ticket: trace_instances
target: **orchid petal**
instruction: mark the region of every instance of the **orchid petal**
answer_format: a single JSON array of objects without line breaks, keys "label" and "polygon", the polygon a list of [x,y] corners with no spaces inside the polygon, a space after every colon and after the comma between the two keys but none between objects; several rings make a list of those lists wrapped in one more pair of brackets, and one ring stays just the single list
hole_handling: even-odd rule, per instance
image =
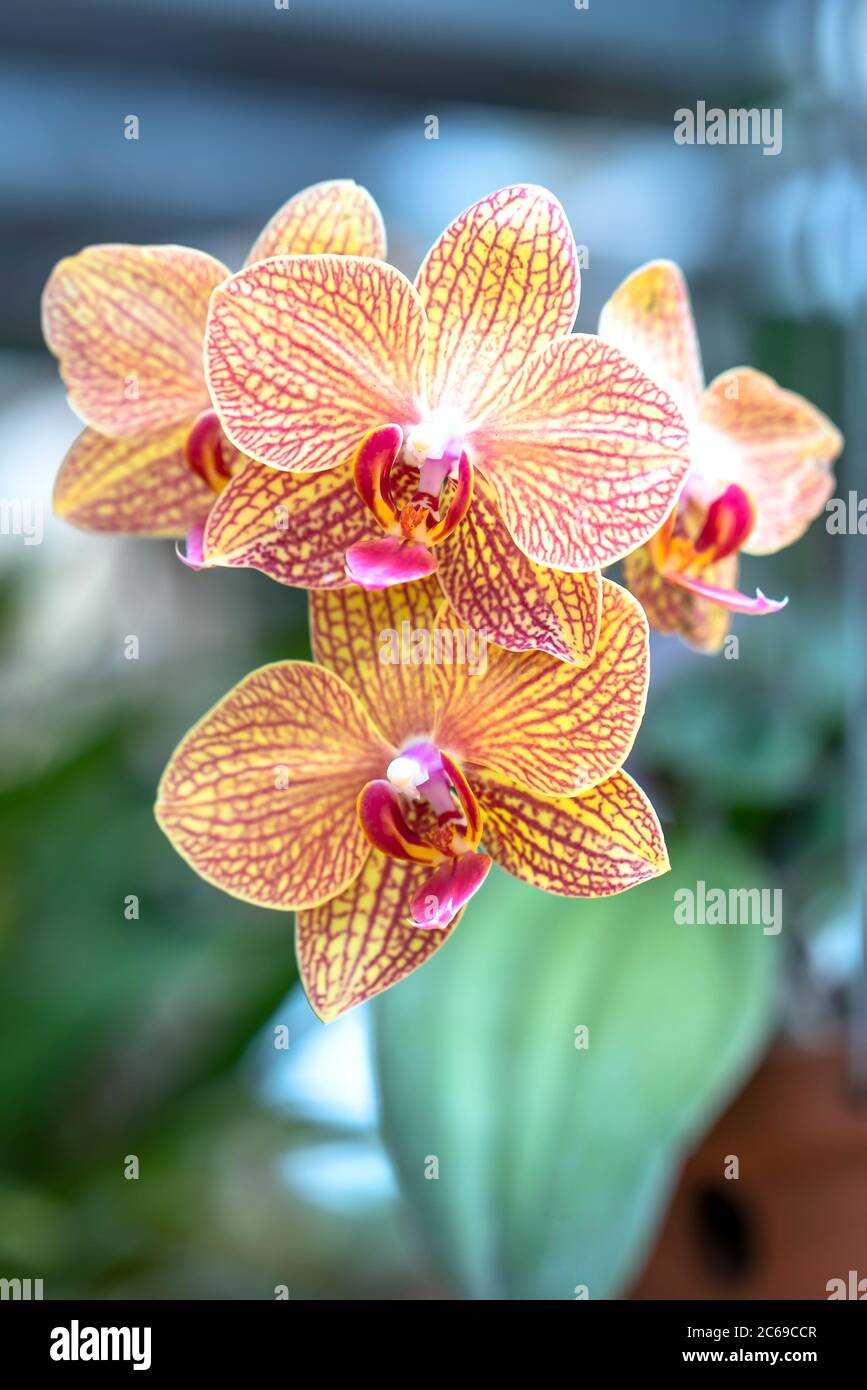
[{"label": "orchid petal", "polygon": [[430,549],[422,543],[405,541],[398,537],[389,536],[362,541],[349,549],[346,554],[346,571],[349,578],[364,589],[377,590],[426,577],[434,573],[437,567],[437,559]]},{"label": "orchid petal", "polygon": [[824,507],[835,486],[831,465],[843,447],[842,436],[829,419],[802,397],[780,387],[770,376],[741,366],[714,379],[701,401],[695,463],[702,469],[745,488],[756,510],[755,524],[743,548],[748,554],[770,554],[796,541]]},{"label": "orchid petal", "polygon": [[209,405],[202,364],[202,347],[211,291],[230,274],[224,265],[205,253],[179,246],[98,245],[57,263],[44,290],[42,304],[43,332],[49,348],[58,359],[72,408],[92,427],[113,438],[137,435],[193,418]]},{"label": "orchid petal", "polygon": [[[550,796],[574,796],[610,776],[627,758],[643,714],[648,678],[648,639],[646,618],[639,604],[621,587],[603,578],[602,614],[594,660],[582,670],[541,652],[514,653],[493,646],[486,652],[486,670],[475,674],[469,665],[455,663],[433,667],[441,699],[433,741],[457,758],[474,784],[476,769],[491,770],[520,787]],[[455,617],[446,609],[439,622],[447,626]]]},{"label": "orchid petal", "polygon": [[251,249],[246,264],[281,255],[317,254],[328,253],[385,259],[386,249],[385,229],[379,208],[367,190],[350,180],[332,180],[318,183],[302,190],[287,201],[271,218]]},{"label": "orchid petal", "polygon": [[501,514],[516,545],[536,563],[572,572],[603,568],[636,548],[662,525],[675,501],[688,467],[688,433],[675,403],[613,347],[590,335],[581,334],[559,339],[530,358],[471,438],[476,465],[492,486]]},{"label": "orchid petal", "polygon": [[[673,584],[662,576],[654,563],[649,546],[643,546],[623,561],[623,580],[641,604],[652,627],[664,634],[678,634],[689,646],[711,655],[721,649],[730,627],[730,614],[725,608]],[[709,567],[706,573],[708,581],[730,589],[737,583],[738,557],[733,555]]]},{"label": "orchid petal", "polygon": [[420,888],[412,900],[410,907],[411,920],[416,927],[441,930],[451,924],[461,910],[482,885],[494,862],[489,856],[470,851],[439,866]]},{"label": "orchid petal", "polygon": [[304,588],[337,587],[346,585],[345,552],[357,542],[381,534],[372,518],[361,508],[349,465],[313,475],[286,472],[249,461],[213,503],[205,533],[205,561],[207,565],[258,569],[280,583]]},{"label": "orchid petal", "polygon": [[465,625],[484,633],[489,641],[514,651],[541,650],[577,666],[586,666],[593,657],[598,633],[601,604],[601,581],[598,572],[570,573],[538,565],[516,547],[503,521],[489,485],[477,478],[474,501],[459,531],[437,549],[439,583],[451,606]]},{"label": "orchid petal", "polygon": [[559,202],[543,188],[521,185],[503,188],[471,206],[450,225],[427,254],[415,282],[429,320],[428,393],[432,407],[443,406],[468,422],[489,408],[533,350],[569,331],[578,308],[579,278],[576,251],[568,221]]},{"label": "orchid petal", "polygon": [[194,525],[204,520],[214,501],[214,492],[189,468],[184,454],[188,423],[128,439],[112,439],[87,428],[78,436],[65,458],[55,482],[53,504],[55,512],[69,523],[88,531],[135,534],[156,537],[181,537]]},{"label": "orchid petal", "polygon": [[571,799],[545,797],[516,790],[508,781],[489,772],[478,774],[477,785],[485,816],[484,844],[496,862],[511,873],[545,891],[559,895],[594,898],[614,895],[667,871],[670,867],[659,821],[647,797],[628,775],[620,770],[579,797]]},{"label": "orchid petal", "polygon": [[383,773],[393,753],[348,685],[328,671],[304,662],[284,662],[261,668],[244,679],[189,731],[172,756],[160,782],[156,806],[156,819],[178,852],[199,875],[223,891],[256,905],[285,909],[316,906],[343,891],[357,875],[370,850],[357,821],[356,800],[360,786]]},{"label": "orchid petal", "polygon": [[686,415],[691,416],[697,406],[703,387],[703,373],[699,345],[686,281],[679,267],[671,261],[653,261],[632,273],[618,288],[604,306],[599,320],[599,337],[617,348],[668,393]]},{"label": "orchid petal", "polygon": [[273,467],[301,472],[325,471],[351,459],[364,434],[386,421],[418,422],[426,325],[423,306],[411,284],[391,266],[363,258],[320,255],[275,258],[253,265],[227,280],[212,297],[206,340],[206,365],[210,391],[225,432],[240,451]]},{"label": "orchid petal", "polygon": [[310,595],[311,642],[315,659],[343,679],[374,714],[385,735],[397,746],[409,738],[426,739],[433,733],[436,709],[432,667],[425,659],[442,599],[436,580],[422,579],[410,585],[370,591],[352,587],[314,592]]},{"label": "orchid petal", "polygon": [[342,894],[317,908],[296,914],[296,948],[300,977],[309,1001],[319,1018],[327,1022],[399,982],[431,957],[442,946],[458,922],[458,916],[442,931],[422,931],[409,920],[410,905],[430,872],[423,866],[390,859],[373,849],[359,875]]}]

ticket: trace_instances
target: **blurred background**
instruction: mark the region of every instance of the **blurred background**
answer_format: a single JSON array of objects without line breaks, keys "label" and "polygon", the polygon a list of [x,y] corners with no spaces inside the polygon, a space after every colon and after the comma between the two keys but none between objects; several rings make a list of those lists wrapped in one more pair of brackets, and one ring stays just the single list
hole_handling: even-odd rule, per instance
[{"label": "blurred background", "polygon": [[[791,600],[777,618],[736,621],[738,659],[700,657],[668,638],[654,638],[651,700],[630,768],[660,809],[674,865],[671,875],[614,900],[581,905],[547,898],[497,875],[444,951],[400,989],[323,1029],[297,988],[289,917],[236,903],[197,880],[163,839],[150,814],[158,774],[186,727],[257,663],[308,653],[304,597],[253,573],[189,573],[168,544],[83,535],[50,516],[52,478],[78,428],[39,333],[39,292],[55,260],[93,241],[185,242],[238,266],[266,218],[295,190],[328,177],[351,177],[370,188],[386,216],[391,260],[411,276],[431,240],[467,203],[508,182],[544,183],[563,201],[585,255],[579,328],[593,331],[601,305],[623,276],[652,256],[678,259],[690,279],[707,375],[748,362],[820,405],[847,433],[836,495],[864,489],[867,260],[867,4],[862,0],[590,0],[440,0],[436,6],[396,0],[137,0],[45,0],[0,10],[0,497],[43,509],[42,543],[0,534],[0,1276],[42,1278],[47,1298],[372,1298],[825,1297],[827,1280],[867,1269],[867,995],[863,966],[865,538],[829,535],[821,518],[791,551],[747,563],[746,583]],[[697,883],[783,889],[783,929],[673,925],[673,893]],[[783,150],[675,145],[673,113],[696,104],[781,108]],[[123,138],[129,114],[139,116],[140,139]]]}]

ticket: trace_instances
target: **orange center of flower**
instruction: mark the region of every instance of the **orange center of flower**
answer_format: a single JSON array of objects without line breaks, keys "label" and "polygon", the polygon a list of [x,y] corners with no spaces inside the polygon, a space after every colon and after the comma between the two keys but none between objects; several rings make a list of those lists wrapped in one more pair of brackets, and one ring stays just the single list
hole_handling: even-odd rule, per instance
[{"label": "orange center of flower", "polygon": [[664,576],[698,576],[722,559],[739,551],[747,539],[754,524],[755,514],[748,495],[738,484],[730,484],[706,506],[694,493],[685,492],[666,522],[649,542],[652,557],[657,570]]},{"label": "orange center of flower", "polygon": [[241,455],[224,434],[215,411],[209,409],[202,412],[196,419],[187,436],[184,448],[186,461],[189,467],[204,480],[215,493],[219,494],[231,478]]},{"label": "orange center of flower", "polygon": [[[473,471],[461,439],[452,435],[437,438],[426,427],[416,426],[405,434],[399,426],[389,425],[373,431],[361,442],[354,461],[353,474],[358,494],[386,535],[428,547],[436,545],[454,531],[466,514],[472,497]],[[396,469],[401,473],[400,484],[405,487],[407,470],[417,471],[417,483],[408,501],[398,502],[395,496]]]},{"label": "orange center of flower", "polygon": [[390,858],[426,867],[430,871],[409,904],[411,922],[422,928],[446,927],[470,896],[479,888],[492,864],[490,858],[478,850],[483,820],[474,795],[457,763],[427,740],[412,742],[388,766],[386,778],[367,783],[357,798],[358,824],[372,847]]}]

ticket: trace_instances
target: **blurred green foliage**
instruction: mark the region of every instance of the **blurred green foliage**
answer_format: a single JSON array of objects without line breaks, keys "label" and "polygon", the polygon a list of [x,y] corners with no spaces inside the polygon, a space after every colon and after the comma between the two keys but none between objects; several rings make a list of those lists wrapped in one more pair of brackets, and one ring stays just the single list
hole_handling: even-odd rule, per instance
[{"label": "blurred green foliage", "polygon": [[386,1136],[412,1207],[437,1262],[455,1289],[472,1298],[571,1299],[582,1284],[593,1299],[615,1296],[633,1273],[657,1227],[676,1165],[687,1144],[702,1133],[754,1061],[772,1022],[780,939],[762,934],[761,926],[681,926],[673,923],[673,891],[702,879],[721,888],[763,884],[764,867],[725,839],[678,836],[670,844],[673,873],[614,898],[585,903],[540,894],[496,869],[448,945],[427,967],[374,1005]]}]

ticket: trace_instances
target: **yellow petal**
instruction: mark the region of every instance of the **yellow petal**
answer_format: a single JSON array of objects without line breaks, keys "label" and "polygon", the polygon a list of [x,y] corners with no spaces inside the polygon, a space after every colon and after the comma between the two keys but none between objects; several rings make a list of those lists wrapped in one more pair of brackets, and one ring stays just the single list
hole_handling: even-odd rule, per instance
[{"label": "yellow petal", "polygon": [[279,255],[331,253],[385,259],[386,251],[385,229],[379,209],[368,191],[351,180],[334,180],[316,184],[303,190],[288,200],[270,220],[252,247],[246,264]]},{"label": "yellow petal", "polygon": [[503,188],[471,206],[450,225],[427,254],[416,281],[430,324],[428,356],[428,393],[432,407],[443,406],[468,423],[489,408],[532,351],[570,330],[578,307],[579,279],[576,251],[568,221],[559,202],[544,189],[529,185]]},{"label": "yellow petal", "polygon": [[[464,767],[472,785],[475,767],[492,771],[520,787],[551,796],[574,796],[612,775],[628,756],[643,714],[648,680],[648,628],[641,606],[621,587],[603,578],[602,610],[596,651],[591,663],[582,669],[540,652],[517,653],[490,646],[484,675],[475,675],[466,663],[433,667],[442,698],[434,740]],[[445,625],[458,621],[446,611],[439,620]]]},{"label": "yellow petal", "polygon": [[327,1022],[399,982],[430,958],[448,938],[462,915],[458,913],[448,927],[424,930],[409,921],[410,903],[430,873],[429,866],[395,861],[373,850],[360,874],[342,895],[315,909],[298,913],[296,921],[296,949],[300,976],[309,1001],[319,1018]]},{"label": "yellow petal", "polygon": [[256,568],[281,583],[307,588],[333,587],[346,585],[345,556],[349,546],[381,534],[361,503],[348,465],[312,475],[276,470],[251,460],[227,485],[211,509],[204,537],[204,563],[213,566]]},{"label": "yellow petal", "polygon": [[675,501],[688,468],[688,433],[675,402],[617,350],[593,335],[579,334],[557,340],[531,357],[469,440],[474,462],[492,486],[500,512],[517,546],[538,564],[569,571],[604,568],[648,539],[664,521]]},{"label": "yellow petal", "polygon": [[689,417],[695,411],[703,386],[701,356],[686,281],[678,266],[672,262],[660,260],[649,263],[632,273],[617,289],[604,306],[599,320],[599,336],[622,352],[665,390]]},{"label": "yellow petal", "polygon": [[174,752],[160,782],[155,811],[158,822],[178,852],[199,875],[226,893],[261,906],[284,909],[316,906],[341,892],[357,875],[370,849],[357,821],[356,798],[365,782],[383,776],[393,754],[348,686],[330,672],[308,663],[284,662],[261,668],[245,678],[190,730]]},{"label": "yellow petal", "polygon": [[421,579],[410,584],[369,591],[354,586],[310,593],[311,643],[316,660],[345,680],[368,708],[387,737],[397,746],[409,737],[430,737],[435,722],[436,692],[430,663],[422,659],[432,651],[430,640],[443,599],[435,579]]},{"label": "yellow petal", "polygon": [[186,418],[190,420],[209,405],[202,364],[202,347],[211,291],[229,274],[227,268],[209,255],[189,248],[170,246],[96,245],[58,263],[48,280],[42,300],[43,330],[48,347],[57,356],[72,408],[92,427],[110,436],[128,436],[162,428]]},{"label": "yellow petal", "polygon": [[438,577],[442,590],[462,622],[494,643],[514,651],[541,650],[577,666],[587,665],[595,652],[601,607],[601,581],[597,570],[572,574],[538,565],[521,552],[511,538],[488,485],[477,476],[473,502],[463,524],[438,548]]},{"label": "yellow petal", "polygon": [[64,460],[55,483],[53,504],[56,513],[72,524],[88,531],[113,532],[156,537],[183,537],[191,527],[204,521],[215,499],[212,489],[188,466],[183,449],[189,427],[188,423],[128,439],[111,439],[87,428],[75,441]]},{"label": "yellow petal", "polygon": [[664,839],[655,812],[642,790],[621,770],[582,795],[573,799],[544,797],[517,790],[504,779],[489,772],[476,775],[477,792],[485,815],[483,839],[487,852],[509,872],[547,892],[563,896],[602,897],[619,893],[670,869]]},{"label": "yellow petal", "polygon": [[350,461],[363,436],[376,426],[395,421],[402,425],[418,422],[425,334],[424,310],[414,288],[394,269],[377,261],[330,255],[273,258],[253,265],[226,281],[212,297],[206,351],[209,386],[225,432],[241,452],[270,466],[300,472],[322,471]]}]

